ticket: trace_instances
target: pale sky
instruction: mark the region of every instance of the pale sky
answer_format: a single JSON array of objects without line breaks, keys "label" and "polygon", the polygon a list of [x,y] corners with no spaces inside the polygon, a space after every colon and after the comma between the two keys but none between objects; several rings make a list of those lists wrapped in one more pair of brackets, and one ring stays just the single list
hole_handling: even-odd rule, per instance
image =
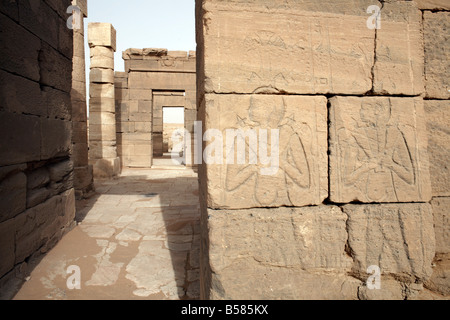
[{"label": "pale sky", "polygon": [[[115,67],[116,71],[124,71],[124,65],[122,57],[122,52],[129,48],[165,48],[169,50],[180,50],[185,51],[196,50],[195,31],[195,0],[88,0],[88,18],[85,19],[86,29],[89,22],[100,22],[111,23],[117,31],[117,50],[115,56]],[[89,60],[89,48],[87,44],[87,29],[86,32],[86,45],[87,63]]]},{"label": "pale sky", "polygon": [[[124,62],[122,58],[122,52],[129,48],[165,48],[169,50],[180,51],[196,50],[195,31],[195,0],[88,0],[88,16],[85,20],[85,33],[86,67],[87,75],[89,75],[89,64],[90,60],[89,47],[87,41],[87,27],[89,22],[98,22],[111,23],[117,31],[117,49],[115,55],[115,71],[124,71]],[[173,120],[167,115],[169,122],[177,123],[181,121],[178,116],[173,116]],[[89,86],[87,86],[88,94],[89,100]]]}]

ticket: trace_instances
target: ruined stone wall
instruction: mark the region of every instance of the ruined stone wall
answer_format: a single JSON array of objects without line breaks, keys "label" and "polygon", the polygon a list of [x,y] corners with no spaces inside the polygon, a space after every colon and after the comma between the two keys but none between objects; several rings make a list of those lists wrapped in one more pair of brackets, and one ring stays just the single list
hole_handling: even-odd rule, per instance
[{"label": "ruined stone wall", "polygon": [[[442,298],[449,295],[449,186],[448,155],[450,114],[448,73],[449,69],[449,6],[447,1],[402,1],[344,0],[334,1],[198,0],[197,5],[197,39],[198,111],[204,130],[215,129],[224,134],[227,129],[279,129],[279,165],[275,175],[262,174],[269,168],[260,159],[256,165],[204,164],[199,169],[202,212],[202,246],[201,265],[202,297],[214,299],[400,299]],[[381,271],[381,288],[372,290],[367,284],[370,266],[376,266]],[[367,10],[372,4],[381,8],[381,26],[377,29],[373,23]],[[247,142],[247,149],[258,154],[258,145]]]},{"label": "ruined stone wall", "polygon": [[35,257],[50,250],[63,235],[73,226],[75,213],[75,195],[73,185],[73,165],[70,157],[72,133],[71,104],[73,42],[73,32],[65,26],[69,16],[65,11],[71,4],[69,0],[59,1],[24,1],[3,1],[0,8],[0,208],[0,297],[9,298],[7,288],[26,276],[29,265]]},{"label": "ruined stone wall", "polygon": [[71,96],[72,106],[72,126],[73,130],[72,141],[72,158],[74,166],[74,185],[77,199],[81,199],[88,196],[94,190],[93,181],[93,170],[92,165],[89,165],[88,152],[89,149],[88,144],[87,108],[86,79],[85,45],[84,22],[84,18],[87,17],[87,0],[73,0],[71,4],[80,8],[80,16],[75,16],[79,21],[74,21],[75,28],[73,30],[73,48],[72,86]]},{"label": "ruined stone wall", "polygon": [[164,49],[128,49],[122,54],[125,61],[125,73],[117,72],[115,77],[117,126],[117,134],[118,152],[124,167],[151,167],[153,157],[163,156],[163,107],[185,107],[185,126],[188,131],[193,133],[194,123],[196,119],[196,97],[195,52],[175,51],[168,51]]}]

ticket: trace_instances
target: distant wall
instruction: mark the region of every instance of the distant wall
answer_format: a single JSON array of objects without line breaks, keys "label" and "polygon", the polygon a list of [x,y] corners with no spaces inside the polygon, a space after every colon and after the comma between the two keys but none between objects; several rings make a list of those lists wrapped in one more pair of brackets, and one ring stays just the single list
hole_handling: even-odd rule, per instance
[{"label": "distant wall", "polygon": [[197,114],[196,107],[196,66],[195,52],[175,51],[168,51],[164,49],[153,49],[129,49],[122,53],[125,61],[125,72],[116,72],[115,76],[117,136],[118,154],[124,167],[152,167],[153,157],[163,156],[163,107],[185,107],[185,127],[188,131],[193,133]]}]

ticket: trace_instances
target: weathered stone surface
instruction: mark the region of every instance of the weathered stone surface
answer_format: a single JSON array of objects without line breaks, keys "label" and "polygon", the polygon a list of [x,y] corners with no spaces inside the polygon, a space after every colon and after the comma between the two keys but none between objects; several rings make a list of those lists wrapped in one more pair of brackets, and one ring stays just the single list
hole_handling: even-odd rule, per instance
[{"label": "weathered stone surface", "polygon": [[41,160],[48,159],[55,157],[59,157],[68,156],[69,154],[71,144],[72,128],[70,121],[57,120],[49,119],[41,119]]},{"label": "weathered stone surface", "polygon": [[242,260],[256,261],[264,266],[295,268],[306,270],[319,270],[332,269],[336,271],[343,271],[351,269],[352,259],[344,252],[347,239],[346,226],[347,216],[336,206],[320,206],[318,207],[261,209],[235,210],[208,210],[209,218],[208,222],[210,235],[210,261],[213,272],[219,274],[224,270],[232,267],[237,261]]},{"label": "weathered stone surface", "polygon": [[13,269],[15,260],[15,229],[14,220],[10,218],[10,220],[0,223],[0,257],[1,255],[0,264],[0,278],[8,272]]},{"label": "weathered stone surface", "polygon": [[[283,297],[283,299],[355,299],[360,281],[344,275],[351,267],[352,259],[344,252],[347,240],[346,225],[346,217],[338,207],[330,206],[321,207],[231,210],[208,210],[209,242],[209,259],[212,272],[212,288],[210,293],[212,299],[270,299]],[[325,275],[324,270],[333,270],[334,275]]]},{"label": "weathered stone surface", "polygon": [[430,162],[430,172],[433,196],[450,196],[450,166],[448,160],[450,157],[450,129],[450,101],[426,100],[424,103],[427,125],[428,141],[428,151]]},{"label": "weathered stone surface", "polygon": [[124,60],[137,59],[141,60],[145,57],[158,57],[165,56],[169,53],[167,49],[157,48],[146,48],[142,49],[130,48],[123,52],[122,55]]},{"label": "weathered stone surface", "polygon": [[0,181],[0,222],[8,220],[14,217],[18,214],[22,212],[26,209],[26,195],[27,187],[26,189],[27,180],[25,174],[21,172],[11,174]]},{"label": "weathered stone surface", "polygon": [[450,41],[448,31],[450,27],[450,12],[435,12],[425,11],[423,14],[423,22],[425,49],[425,67],[426,89],[426,94],[428,98],[449,99],[450,97],[450,81],[448,75],[450,68],[450,61],[448,52],[450,51]]},{"label": "weathered stone surface", "polygon": [[39,82],[42,84],[50,86],[69,93],[71,90],[72,68],[71,60],[64,56],[59,52],[48,45],[44,42],[42,42],[42,50],[40,51],[39,58],[40,77]]},{"label": "weathered stone surface", "polygon": [[434,198],[431,203],[433,211],[434,221],[434,225],[436,237],[436,253],[450,253],[450,216],[449,212],[450,204],[450,197],[440,197],[438,198]]},{"label": "weathered stone surface", "polygon": [[[38,57],[41,46],[41,40],[27,30],[10,19],[6,16],[0,15],[0,63],[2,69],[28,78],[38,82],[40,77],[39,72]],[[6,4],[2,3],[1,7],[3,8]],[[14,42],[17,45],[9,45]],[[25,50],[22,48],[28,48]]]},{"label": "weathered stone surface", "polygon": [[93,170],[95,179],[96,178],[110,178],[119,174],[120,170],[120,158],[116,158],[112,159],[101,159],[93,161],[92,166],[93,164]]},{"label": "weathered stone surface", "polygon": [[450,10],[450,5],[447,0],[413,0],[416,4],[419,9],[438,10]]},{"label": "weathered stone surface", "polygon": [[6,112],[0,112],[0,136],[2,137],[0,140],[0,166],[7,165],[18,164],[27,162],[40,160],[40,142],[41,138],[40,131],[40,121],[38,117],[29,116],[14,114]]},{"label": "weathered stone surface", "polygon": [[[285,92],[302,94],[311,93],[332,93],[363,94],[372,88],[371,70],[374,60],[374,47],[375,31],[366,27],[367,18],[366,9],[369,5],[380,3],[372,1],[321,1],[320,4],[310,1],[269,2],[261,0],[252,2],[244,1],[225,2],[221,1],[206,1],[199,4],[198,13],[204,15],[199,18],[197,42],[202,49],[197,53],[204,64],[204,82],[200,87],[204,86],[205,92],[226,93]],[[289,21],[289,23],[280,23],[280,21]]]},{"label": "weathered stone surface", "polygon": [[[238,208],[290,206],[301,206],[321,203],[327,196],[328,183],[327,178],[328,167],[327,160],[327,113],[325,97],[310,97],[263,95],[207,95],[205,98],[206,130],[211,129],[219,130],[214,132],[223,135],[216,141],[211,137],[216,145],[210,144],[205,151],[205,160],[209,158],[207,166],[208,200],[208,208]],[[258,145],[261,149],[265,142],[257,137],[267,129],[267,146],[277,146],[271,142],[276,133],[269,139],[270,132],[279,129],[279,157],[273,152],[271,163],[266,163],[258,151]],[[254,136],[251,141],[245,142],[244,148],[226,149],[226,145],[233,147],[238,139],[231,134],[227,142],[227,132],[231,129],[241,129],[244,134],[251,134],[250,130],[254,129]],[[249,154],[256,154],[256,164],[250,164]],[[245,156],[245,163],[238,163],[241,156]],[[212,151],[215,145],[218,154]]]},{"label": "weathered stone surface", "polygon": [[329,100],[331,104],[330,125],[330,197],[333,202],[346,203],[354,201],[369,202],[428,202],[431,198],[431,184],[429,174],[429,162],[427,152],[427,141],[422,98],[352,97],[335,97]]},{"label": "weathered stone surface", "polygon": [[361,300],[404,300],[405,297],[403,293],[404,289],[402,284],[392,279],[386,279],[383,277],[381,277],[381,289],[370,289],[365,285],[360,286],[358,289],[358,298]]},{"label": "weathered stone surface", "polygon": [[90,142],[97,141],[115,141],[116,139],[116,125],[109,125],[103,124],[99,125],[97,124],[93,124],[89,126],[89,138]]},{"label": "weathered stone surface", "polygon": [[10,112],[23,113],[40,116],[47,116],[47,105],[44,103],[40,88],[39,83],[0,70],[0,110],[5,110]]},{"label": "weathered stone surface", "polygon": [[[129,84],[129,88],[137,89],[156,90],[196,90],[196,73],[183,73],[181,74],[177,73],[143,72],[129,72],[129,78],[128,82]],[[133,99],[132,97],[129,98]]]},{"label": "weathered stone surface", "polygon": [[89,101],[89,111],[96,112],[110,112],[114,113],[115,111],[115,100],[110,98],[102,97],[91,97]]},{"label": "weathered stone surface", "polygon": [[376,45],[376,59],[374,69],[374,91],[378,93],[389,94],[420,95],[424,90],[423,76],[424,60],[422,26],[422,14],[412,2],[397,1],[392,3],[385,2],[381,12],[381,28],[377,30]]},{"label": "weathered stone surface", "polygon": [[88,23],[88,36],[89,46],[92,47],[98,46],[109,47],[116,51],[116,31],[112,25],[108,23]]},{"label": "weathered stone surface", "polygon": [[433,274],[429,280],[425,283],[425,287],[432,291],[444,296],[445,296],[447,300],[450,295],[450,254],[449,253],[445,254],[438,254],[435,259],[434,262],[435,265],[433,269]]},{"label": "weathered stone surface", "polygon": [[93,83],[98,83],[103,84],[103,83],[107,84],[109,83],[113,84],[114,82],[114,70],[110,69],[106,69],[96,68],[95,69],[91,69],[90,74],[90,82]]},{"label": "weathered stone surface", "polygon": [[82,13],[84,17],[88,17],[88,9],[87,0],[72,0],[72,5],[77,6],[80,8],[81,12]]},{"label": "weathered stone surface", "polygon": [[52,198],[40,205],[26,211],[15,218],[16,230],[16,256],[15,263],[19,263],[36,251],[52,236],[47,229],[62,211],[62,201],[60,195]]},{"label": "weathered stone surface", "polygon": [[55,182],[57,182],[61,181],[67,176],[73,172],[73,163],[69,158],[68,160],[62,161],[56,164],[50,165],[48,168],[50,179]]},{"label": "weathered stone surface", "polygon": [[413,279],[427,280],[432,274],[431,264],[435,254],[435,239],[431,206],[427,204],[385,204],[381,205],[347,205],[342,208],[348,216],[347,226],[348,234],[348,245],[355,263],[353,267],[353,271],[360,274],[365,274],[368,267],[374,265],[380,268],[382,274],[392,274],[409,277]]}]

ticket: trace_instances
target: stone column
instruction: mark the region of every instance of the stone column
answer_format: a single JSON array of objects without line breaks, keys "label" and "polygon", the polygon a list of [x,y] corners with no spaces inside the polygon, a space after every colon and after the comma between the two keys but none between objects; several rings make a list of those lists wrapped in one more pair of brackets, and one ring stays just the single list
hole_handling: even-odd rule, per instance
[{"label": "stone column", "polygon": [[117,175],[120,171],[120,160],[117,155],[116,125],[115,104],[114,73],[114,53],[116,49],[116,31],[112,25],[108,23],[90,23],[88,27],[88,34],[91,60],[90,69],[90,106],[89,129],[89,139],[90,143],[89,158],[90,162],[93,166],[95,177],[104,178],[109,178]]},{"label": "stone column", "polygon": [[[72,5],[79,7],[81,12],[80,28],[74,28],[73,33],[73,43],[74,49],[73,60],[72,83],[71,99],[72,101],[72,126],[73,130],[72,141],[72,160],[74,164],[74,184],[77,199],[85,197],[94,189],[93,182],[92,166],[89,166],[88,159],[87,112],[86,89],[85,55],[84,36],[84,18],[87,17],[87,0],[73,0]],[[75,19],[79,17],[74,16]]]}]

